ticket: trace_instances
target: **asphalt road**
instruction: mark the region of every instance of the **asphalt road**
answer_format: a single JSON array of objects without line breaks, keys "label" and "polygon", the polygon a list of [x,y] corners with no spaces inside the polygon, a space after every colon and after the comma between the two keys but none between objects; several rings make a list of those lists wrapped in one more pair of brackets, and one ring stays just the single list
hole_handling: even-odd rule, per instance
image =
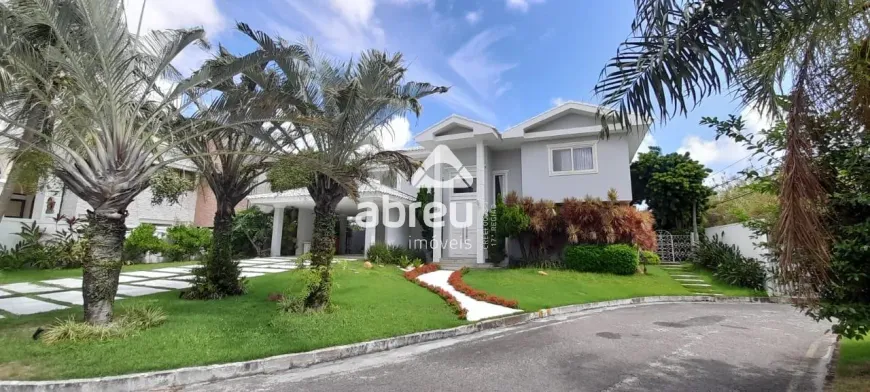
[{"label": "asphalt road", "polygon": [[820,391],[833,338],[827,331],[831,325],[814,322],[787,305],[761,304],[663,304],[632,307],[535,322],[510,328],[408,347],[307,368],[188,387],[187,391],[443,391],[687,391]]}]

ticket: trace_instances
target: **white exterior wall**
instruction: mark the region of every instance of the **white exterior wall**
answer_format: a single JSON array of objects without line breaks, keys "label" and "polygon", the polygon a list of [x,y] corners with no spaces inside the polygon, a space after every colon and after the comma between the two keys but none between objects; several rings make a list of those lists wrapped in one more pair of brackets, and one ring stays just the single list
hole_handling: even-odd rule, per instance
[{"label": "white exterior wall", "polygon": [[718,236],[719,240],[723,243],[736,246],[743,256],[747,257],[754,258],[760,261],[766,261],[765,249],[754,244],[767,241],[766,235],[763,235],[759,238],[755,238],[752,230],[739,223],[725,225],[710,227],[705,229],[705,234],[708,239],[712,239],[714,236]]},{"label": "white exterior wall", "polygon": [[[179,200],[179,204],[169,205],[168,203],[164,203],[157,205],[152,205],[151,201],[152,195],[150,187],[138,195],[128,207],[129,215],[126,220],[126,226],[133,229],[142,223],[149,223],[160,226],[170,226],[178,224],[189,224],[193,223],[196,209],[196,191],[186,192]],[[67,192],[68,197],[74,198],[76,202],[75,216],[85,217],[88,210],[93,209],[90,205],[76,196]]]}]

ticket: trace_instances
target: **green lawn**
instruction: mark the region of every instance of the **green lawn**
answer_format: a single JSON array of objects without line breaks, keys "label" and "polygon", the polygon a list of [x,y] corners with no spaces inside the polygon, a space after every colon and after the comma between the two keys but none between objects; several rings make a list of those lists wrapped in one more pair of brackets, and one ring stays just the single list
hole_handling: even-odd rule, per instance
[{"label": "green lawn", "polygon": [[688,295],[689,291],[684,288],[659,267],[649,266],[647,275],[622,276],[609,274],[583,273],[561,270],[546,270],[547,276],[540,275],[537,269],[470,270],[463,278],[473,288],[483,290],[506,298],[518,300],[521,309],[529,311],[566,305],[646,296],[669,295]]},{"label": "green lawn", "polygon": [[293,271],[250,279],[250,292],[244,296],[215,301],[180,301],[177,291],[119,301],[115,307],[120,309],[135,304],[154,304],[163,308],[170,317],[165,324],[130,338],[100,342],[47,345],[30,337],[37,327],[46,325],[57,319],[79,314],[80,308],[37,315],[0,320],[0,379],[37,380],[103,376],[247,360],[435,329],[463,325],[441,298],[414,284],[406,281],[396,267],[377,267],[371,270],[364,269],[359,261],[336,264],[333,298],[336,308],[332,313],[316,314],[285,314],[278,312],[275,303],[266,301],[269,292],[281,292],[289,287],[300,288],[299,274]]},{"label": "green lawn", "polygon": [[837,366],[836,377],[834,383],[834,392],[866,392],[870,391],[870,339],[870,335],[861,340],[843,339],[840,343],[840,355]]},{"label": "green lawn", "polygon": [[[33,282],[42,280],[75,277],[82,277],[82,272],[81,268],[73,269],[60,269],[42,270],[34,269],[4,271],[0,269],[0,284],[16,283],[21,282]],[[148,270],[167,267],[187,265],[195,263],[195,261],[185,261],[181,262],[171,262],[163,263],[141,264],[126,265],[121,269],[125,272]]]},{"label": "green lawn", "polygon": [[683,265],[686,270],[699,275],[706,283],[711,285],[713,290],[726,296],[747,297],[768,297],[766,291],[762,290],[757,290],[730,285],[719,280],[713,276],[712,272],[699,266],[687,264]]}]

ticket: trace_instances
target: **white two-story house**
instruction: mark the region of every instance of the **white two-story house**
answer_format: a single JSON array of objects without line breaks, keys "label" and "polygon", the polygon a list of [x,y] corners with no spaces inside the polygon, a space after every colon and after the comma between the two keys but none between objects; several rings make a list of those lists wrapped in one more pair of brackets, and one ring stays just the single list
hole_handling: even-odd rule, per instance
[{"label": "white two-story house", "polygon": [[[422,162],[439,146],[447,146],[472,177],[472,181],[457,181],[454,186],[437,189],[433,198],[454,210],[455,216],[463,216],[469,209],[474,220],[468,227],[453,227],[448,218],[442,228],[434,230],[433,241],[432,256],[434,262],[448,259],[484,263],[487,259],[484,244],[484,215],[494,204],[497,194],[505,195],[513,191],[522,196],[559,202],[566,198],[591,196],[606,199],[609,189],[616,189],[620,201],[631,201],[630,163],[648,130],[648,124],[639,124],[628,132],[619,128],[612,129],[609,138],[600,138],[600,119],[596,118],[597,106],[575,102],[568,102],[548,110],[502,132],[491,125],[456,115],[449,116],[415,136],[418,147],[403,150],[405,154]],[[403,213],[409,223],[402,227],[386,227],[382,224],[357,231],[351,230],[348,219],[338,219],[337,254],[360,254],[377,242],[411,248],[420,238],[420,229],[409,209]],[[304,188],[282,192],[253,195],[248,198],[251,204],[281,212],[286,208],[298,208],[296,255],[309,250],[313,230],[313,201]],[[400,178],[363,186],[357,201],[346,199],[339,202],[338,211],[341,218],[351,218],[360,213],[359,203],[368,201],[380,204],[385,200],[409,206],[416,200],[417,190],[408,179]],[[284,212],[276,213],[272,240],[272,256],[280,254]],[[443,167],[434,169],[436,178],[448,179],[457,168]],[[470,244],[471,246],[445,246],[452,243]],[[389,210],[390,216],[402,214],[396,210]]]}]

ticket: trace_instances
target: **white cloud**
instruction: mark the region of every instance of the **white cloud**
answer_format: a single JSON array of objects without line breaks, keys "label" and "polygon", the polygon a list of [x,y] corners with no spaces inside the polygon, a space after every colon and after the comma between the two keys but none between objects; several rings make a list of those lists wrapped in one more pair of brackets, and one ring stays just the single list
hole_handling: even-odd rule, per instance
[{"label": "white cloud", "polygon": [[[190,0],[186,1],[170,0],[148,0],[145,4],[144,13],[142,7],[144,0],[125,0],[125,10],[128,21],[128,29],[132,32],[136,32],[139,27],[140,16],[142,16],[141,33],[146,34],[151,31],[157,30],[202,27],[207,35],[211,40],[230,26],[228,19],[221,13],[214,0]],[[173,65],[183,73],[188,74],[193,70],[198,68],[205,60],[211,57],[209,53],[197,46],[191,45],[179,54],[173,61]]]},{"label": "white cloud", "polygon": [[468,23],[472,25],[474,25],[480,21],[482,17],[483,12],[482,10],[479,10],[475,11],[471,11],[467,13],[466,12],[465,18]]},{"label": "white cloud", "polygon": [[638,148],[632,162],[636,161],[639,154],[649,152],[651,146],[656,146],[657,142],[653,136],[651,132],[647,132],[647,133]]},{"label": "white cloud", "polygon": [[331,0],[328,6],[324,7],[322,3],[293,0],[285,0],[293,9],[317,33],[316,41],[334,55],[344,58],[357,55],[362,51],[373,48],[385,49],[385,33],[378,20],[374,16],[375,2],[367,0],[357,2],[350,0]]},{"label": "white cloud", "polygon": [[489,47],[512,33],[513,28],[490,28],[478,34],[456,51],[448,60],[450,67],[459,75],[481,96],[486,98],[492,96],[505,85],[501,79],[502,73],[513,68],[517,65],[501,63],[491,58]]},{"label": "white cloud", "polygon": [[449,81],[437,73],[420,64],[415,64],[409,68],[408,75],[411,80],[426,82],[442,86],[451,86],[447,93],[435,95],[433,97],[448,106],[454,111],[461,114],[470,114],[477,119],[488,122],[496,122],[496,114],[486,105],[460,87]]},{"label": "white cloud", "polygon": [[376,5],[374,0],[329,0],[330,7],[338,12],[344,20],[355,25],[368,25],[374,12],[375,6]]},{"label": "white cloud", "polygon": [[677,151],[682,154],[688,152],[692,158],[698,161],[702,164],[707,165],[722,163],[730,163],[745,157],[749,153],[746,149],[731,139],[726,137],[719,138],[718,140],[705,140],[695,135],[688,135],[682,141],[681,146]]},{"label": "white cloud", "polygon": [[772,116],[766,113],[762,113],[752,107],[747,107],[742,110],[740,115],[744,122],[745,126],[745,130],[754,135],[758,135],[761,130],[769,129],[773,127],[774,123],[774,120]]},{"label": "white cloud", "polygon": [[567,102],[566,100],[561,97],[556,97],[551,100],[551,104],[554,106],[559,106]]},{"label": "white cloud", "polygon": [[514,10],[522,12],[527,12],[531,5],[544,3],[545,0],[506,0],[506,5],[508,9]]},{"label": "white cloud", "polygon": [[404,147],[410,142],[411,138],[410,124],[408,119],[404,117],[394,117],[387,125],[378,130],[377,136],[380,141],[382,147],[386,150],[396,150]]}]

